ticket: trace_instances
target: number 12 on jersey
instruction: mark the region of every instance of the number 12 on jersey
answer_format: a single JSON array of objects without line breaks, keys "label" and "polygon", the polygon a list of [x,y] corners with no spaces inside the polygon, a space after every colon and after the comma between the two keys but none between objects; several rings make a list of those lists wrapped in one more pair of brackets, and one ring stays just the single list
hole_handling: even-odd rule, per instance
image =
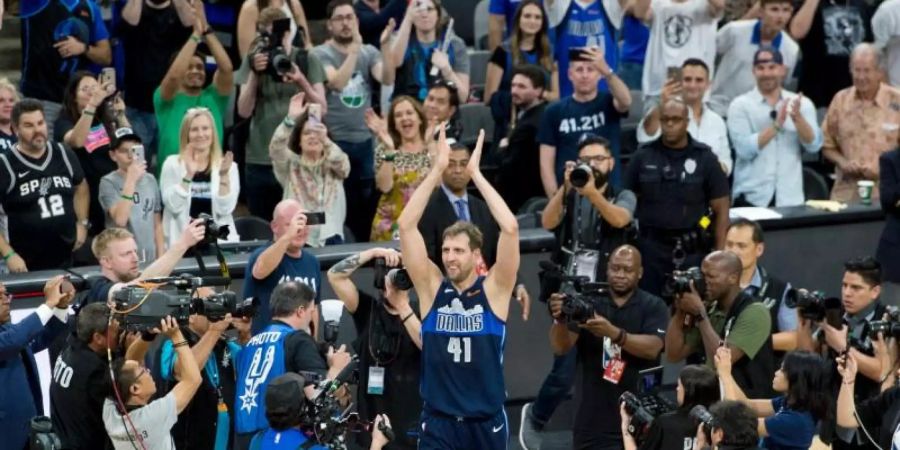
[{"label": "number 12 on jersey", "polygon": [[451,337],[448,342],[447,351],[453,355],[453,361],[456,363],[462,362],[467,363],[471,363],[471,337]]}]

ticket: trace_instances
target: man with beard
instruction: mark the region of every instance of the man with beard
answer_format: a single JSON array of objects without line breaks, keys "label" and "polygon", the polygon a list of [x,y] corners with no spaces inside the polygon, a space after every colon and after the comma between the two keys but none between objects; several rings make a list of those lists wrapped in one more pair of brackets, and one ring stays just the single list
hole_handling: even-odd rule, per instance
[{"label": "man with beard", "polygon": [[18,273],[36,270],[68,268],[72,262],[72,250],[81,247],[87,236],[89,190],[81,167],[75,154],[58,143],[48,141],[48,131],[41,102],[26,98],[15,105],[12,114],[12,123],[18,142],[9,153],[0,155],[0,204],[9,216],[9,240],[0,235],[0,254],[6,262],[11,272]]},{"label": "man with beard", "polygon": [[565,355],[574,348],[578,356],[582,374],[576,397],[580,399],[573,428],[574,448],[611,449],[622,448],[619,406],[619,398],[623,392],[635,389],[639,382],[639,371],[659,365],[668,313],[665,303],[659,298],[636,288],[643,273],[640,251],[629,245],[624,245],[614,250],[608,261],[606,275],[609,285],[609,296],[598,297],[593,317],[575,324],[561,312],[565,295],[558,293],[552,295],[549,304],[554,321],[550,333],[551,346],[557,355]]},{"label": "man with beard", "polygon": [[[208,109],[215,119],[219,142],[224,142],[224,122],[233,85],[233,66],[230,58],[206,20],[203,3],[198,1],[195,5],[195,18],[193,32],[175,57],[160,85],[153,94],[153,106],[159,131],[157,167],[161,168],[166,158],[179,153],[181,123],[187,110],[191,108],[202,107]],[[206,87],[205,55],[198,52],[198,46],[205,42],[215,60],[217,68],[211,84]]]},{"label": "man with beard", "polygon": [[509,429],[504,406],[506,392],[503,368],[503,355],[510,301],[515,285],[520,260],[518,223],[515,217],[479,169],[485,131],[481,133],[465,170],[485,200],[500,230],[497,246],[497,260],[485,277],[475,271],[483,240],[482,232],[470,222],[459,221],[443,232],[442,259],[447,272],[445,277],[437,265],[427,260],[427,248],[418,227],[428,200],[450,163],[450,149],[443,129],[437,144],[437,152],[432,169],[415,191],[398,219],[401,248],[405,260],[415,262],[406,267],[418,295],[422,329],[422,350],[421,389],[423,408],[418,449],[469,449],[499,450],[507,448]]},{"label": "man with beard", "polygon": [[[620,191],[608,184],[608,177],[616,163],[609,150],[609,143],[605,138],[592,136],[584,139],[579,146],[577,166],[581,176],[587,175],[587,182],[581,187],[572,184],[572,174],[576,167],[576,162],[567,162],[563,186],[553,195],[543,213],[542,226],[546,229],[554,231],[558,245],[551,259],[567,273],[587,277],[591,281],[603,281],[608,273],[606,265],[613,251],[629,241],[628,233],[636,205],[635,194],[627,190]],[[535,401],[524,406],[520,440],[524,448],[538,448],[539,432],[549,420],[570,389],[575,376],[576,350],[556,354],[552,371],[546,377]],[[546,279],[541,288],[541,300],[546,302],[545,296],[559,291],[560,281]],[[633,280],[636,284],[639,276]]]},{"label": "man with beard", "polygon": [[350,172],[344,183],[347,200],[347,223],[356,237],[368,234],[372,220],[373,197],[375,173],[374,168],[374,149],[372,135],[365,122],[365,111],[372,107],[372,93],[376,82],[392,86],[394,71],[384,69],[383,56],[375,46],[363,44],[359,29],[359,23],[351,0],[331,0],[326,9],[328,20],[326,24],[331,38],[311,51],[322,64],[326,79],[327,114],[324,121],[335,140],[335,144],[348,155],[350,162]]},{"label": "man with beard", "polygon": [[[629,162],[624,185],[639,197],[636,217],[641,223],[639,245],[645,262],[646,274],[641,281],[641,288],[659,296],[663,290],[664,281],[674,268],[673,251],[680,248],[683,268],[696,266],[710,249],[723,247],[729,221],[729,184],[716,156],[708,146],[695,140],[688,132],[689,113],[687,105],[679,99],[671,99],[661,105],[660,119],[662,131],[661,137],[638,150]],[[708,216],[708,209],[712,209],[713,217]]]},{"label": "man with beard", "polygon": [[515,118],[510,124],[509,135],[501,140],[498,148],[499,168],[497,189],[512,211],[518,211],[527,200],[534,197],[544,197],[544,191],[538,183],[521,183],[521,179],[534,180],[540,179],[540,146],[537,140],[537,134],[543,112],[547,104],[543,99],[547,84],[547,79],[543,69],[535,65],[523,65],[515,68],[511,82],[511,96]]},{"label": "man with beard", "polygon": [[803,182],[802,152],[818,153],[823,144],[823,134],[818,125],[815,105],[801,94],[795,94],[782,88],[785,69],[781,52],[764,46],[753,57],[753,74],[756,79],[756,88],[737,97],[730,105],[727,120],[729,133],[735,149],[735,162],[733,196],[733,206],[781,207],[802,205],[805,200]]}]

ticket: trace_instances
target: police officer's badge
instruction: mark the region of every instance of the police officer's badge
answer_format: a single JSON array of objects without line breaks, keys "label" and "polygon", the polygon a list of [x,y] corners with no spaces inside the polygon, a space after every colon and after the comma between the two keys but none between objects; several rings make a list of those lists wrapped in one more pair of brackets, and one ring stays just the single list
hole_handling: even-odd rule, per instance
[{"label": "police officer's badge", "polygon": [[687,174],[693,174],[697,168],[697,164],[695,160],[691,158],[687,158],[684,164],[684,168]]}]

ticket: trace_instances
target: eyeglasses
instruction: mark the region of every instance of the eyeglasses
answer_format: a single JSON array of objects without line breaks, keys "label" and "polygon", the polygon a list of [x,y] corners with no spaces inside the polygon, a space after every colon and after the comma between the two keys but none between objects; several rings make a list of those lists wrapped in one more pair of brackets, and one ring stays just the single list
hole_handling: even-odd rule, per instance
[{"label": "eyeglasses", "polygon": [[141,370],[135,378],[135,383],[139,381],[142,376],[149,373],[149,371],[145,366],[141,366],[140,368]]},{"label": "eyeglasses", "polygon": [[582,163],[591,165],[593,162],[602,163],[613,158],[611,156],[599,155],[594,156],[590,156],[580,157],[579,160]]}]

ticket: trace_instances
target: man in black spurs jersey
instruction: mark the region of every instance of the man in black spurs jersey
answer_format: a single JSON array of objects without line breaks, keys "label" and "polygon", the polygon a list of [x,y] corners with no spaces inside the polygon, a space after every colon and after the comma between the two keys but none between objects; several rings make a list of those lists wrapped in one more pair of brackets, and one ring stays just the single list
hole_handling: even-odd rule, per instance
[{"label": "man in black spurs jersey", "polygon": [[12,123],[18,142],[10,151],[0,156],[0,202],[9,217],[9,242],[0,235],[0,254],[6,262],[11,272],[18,273],[37,270],[68,268],[72,262],[72,251],[84,244],[89,226],[88,219],[89,193],[82,169],[76,156],[60,144],[49,141],[42,105],[37,100],[25,99],[15,105],[12,115]]}]

